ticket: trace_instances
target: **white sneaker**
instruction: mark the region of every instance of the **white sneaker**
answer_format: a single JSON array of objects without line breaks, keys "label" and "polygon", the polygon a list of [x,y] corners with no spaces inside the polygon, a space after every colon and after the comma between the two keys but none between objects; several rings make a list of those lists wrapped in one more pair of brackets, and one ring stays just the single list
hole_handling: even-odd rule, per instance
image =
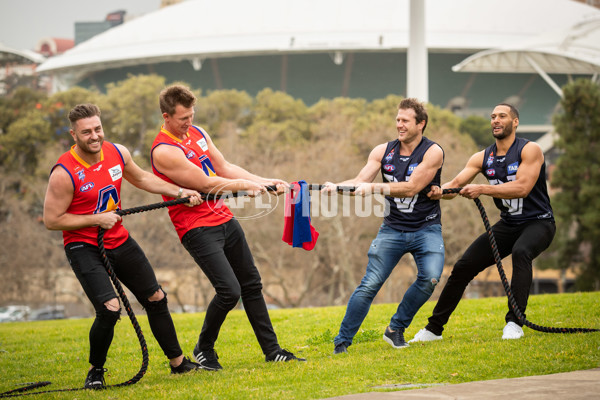
[{"label": "white sneaker", "polygon": [[413,339],[409,340],[408,344],[409,343],[418,342],[424,342],[431,341],[442,340],[442,336],[440,334],[439,336],[429,331],[425,328],[423,328],[415,335]]},{"label": "white sneaker", "polygon": [[503,330],[502,340],[503,339],[518,339],[524,336],[524,333],[522,328],[517,324],[511,321],[507,323]]}]

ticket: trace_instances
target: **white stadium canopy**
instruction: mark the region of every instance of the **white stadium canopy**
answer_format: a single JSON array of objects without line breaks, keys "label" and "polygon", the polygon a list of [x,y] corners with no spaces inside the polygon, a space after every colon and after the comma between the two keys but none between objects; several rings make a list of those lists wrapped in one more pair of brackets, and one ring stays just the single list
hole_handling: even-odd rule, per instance
[{"label": "white stadium canopy", "polygon": [[453,71],[458,72],[526,73],[539,73],[557,93],[562,96],[562,92],[559,86],[552,80],[548,74],[571,74],[592,75],[596,80],[600,71],[600,17],[583,20],[566,29],[557,29],[550,32],[546,32],[530,40],[495,49],[491,49],[476,53],[453,67]]},{"label": "white stadium canopy", "polygon": [[[71,73],[81,76],[94,71],[133,65],[188,60],[198,69],[205,58],[308,52],[349,51],[406,51],[409,44],[409,0],[306,0],[300,1],[262,0],[246,1],[224,0],[189,0],[150,13],[108,30],[78,45],[62,55],[51,58],[38,67],[38,72]],[[445,52],[462,51],[473,52],[517,43],[551,29],[561,30],[571,26],[585,18],[600,17],[600,10],[569,0],[505,0],[501,2],[478,0],[425,0],[426,47],[431,51]]]},{"label": "white stadium canopy", "polygon": [[1,43],[0,44],[0,66],[3,66],[7,64],[40,64],[46,60],[44,56],[35,52],[28,50],[19,50],[8,47]]}]

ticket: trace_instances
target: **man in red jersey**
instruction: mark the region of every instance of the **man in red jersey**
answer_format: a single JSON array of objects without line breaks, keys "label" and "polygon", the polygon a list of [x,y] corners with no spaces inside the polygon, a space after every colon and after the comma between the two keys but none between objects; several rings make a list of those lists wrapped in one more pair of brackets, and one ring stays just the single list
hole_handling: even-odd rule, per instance
[{"label": "man in red jersey", "polygon": [[[208,307],[199,340],[193,351],[194,357],[205,370],[222,370],[214,347],[220,329],[229,311],[235,307],[241,297],[246,313],[267,361],[279,361],[302,360],[280,347],[270,319],[262,292],[261,277],[256,267],[241,226],[226,206],[214,201],[207,201],[195,208],[170,207],[169,214],[182,243],[212,283],[216,293]],[[282,180],[263,178],[227,161],[204,130],[192,124],[196,99],[189,89],[180,85],[174,85],[162,90],[159,100],[164,123],[152,146],[151,155],[153,172],[165,181],[192,188],[204,193],[217,194],[227,192],[247,191],[257,195],[266,191],[268,185],[277,185],[278,193],[282,193],[289,185]]]},{"label": "man in red jersey", "polygon": [[102,260],[97,241],[98,226],[105,229],[104,242],[108,258],[118,279],[131,291],[146,310],[151,329],[164,353],[169,359],[172,373],[181,373],[199,369],[199,365],[183,356],[168,307],[166,295],[158,283],[153,270],[142,250],[121,223],[121,217],[114,212],[121,208],[121,183],[123,177],[135,186],[148,192],[175,197],[190,196],[190,208],[203,202],[198,192],[168,183],[141,169],[133,160],[129,152],[124,146],[104,141],[104,137],[99,108],[92,104],[81,104],[70,110],[71,134],[75,142],[71,149],[60,157],[56,165],[52,168],[44,204],[44,223],[49,230],[62,230],[67,259],[96,311],[96,316],[89,335],[90,349],[89,361],[91,366],[84,384],[86,388],[101,389],[105,384],[104,376],[107,353],[113,338],[114,326],[120,317],[120,304]]}]

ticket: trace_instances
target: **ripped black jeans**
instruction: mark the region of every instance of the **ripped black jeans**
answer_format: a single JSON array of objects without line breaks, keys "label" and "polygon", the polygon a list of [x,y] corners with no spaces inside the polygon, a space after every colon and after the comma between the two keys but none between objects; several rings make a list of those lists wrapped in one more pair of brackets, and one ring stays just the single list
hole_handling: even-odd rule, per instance
[{"label": "ripped black jeans", "polygon": [[[138,301],[146,310],[150,326],[153,333],[167,358],[171,359],[180,356],[182,352],[177,337],[172,319],[167,307],[166,294],[163,300],[156,302],[152,302],[147,299],[161,288],[150,264],[144,253],[135,240],[129,237],[123,244],[114,249],[105,249],[113,270],[120,282],[132,292]],[[119,318],[120,312],[109,311],[103,304],[118,296],[115,292],[108,274],[103,264],[98,246],[80,242],[76,242],[65,245],[65,252],[68,260],[85,293],[93,305],[96,312],[96,317],[90,331],[89,337],[90,345],[89,363],[98,368],[103,367],[114,335],[114,326]]]}]

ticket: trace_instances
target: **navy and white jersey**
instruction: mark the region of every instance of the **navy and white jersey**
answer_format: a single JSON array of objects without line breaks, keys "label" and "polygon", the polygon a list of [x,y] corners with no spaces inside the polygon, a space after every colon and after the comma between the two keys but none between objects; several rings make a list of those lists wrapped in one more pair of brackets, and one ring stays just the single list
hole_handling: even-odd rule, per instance
[{"label": "navy and white jersey", "polygon": [[[525,198],[510,199],[493,199],[496,206],[501,212],[501,218],[506,222],[516,224],[525,222],[530,220],[545,219],[553,219],[553,214],[547,190],[546,180],[545,163],[542,163],[537,181],[530,192]],[[498,185],[515,180],[518,169],[521,162],[521,154],[523,147],[530,141],[526,139],[517,137],[505,155],[497,156],[497,148],[495,143],[485,149],[482,167],[482,172],[491,185]]]},{"label": "navy and white jersey", "polygon": [[[426,189],[412,197],[401,198],[386,196],[386,211],[384,220],[385,224],[397,230],[404,231],[416,231],[433,224],[441,224],[441,212],[439,200],[431,200],[424,194],[431,185],[440,185],[441,171],[441,166],[432,181],[424,188]],[[427,150],[436,143],[424,137],[409,156],[400,156],[400,143],[398,139],[388,142],[384,156],[381,161],[381,174],[384,182],[404,182],[409,180],[413,171],[422,161]]]}]

